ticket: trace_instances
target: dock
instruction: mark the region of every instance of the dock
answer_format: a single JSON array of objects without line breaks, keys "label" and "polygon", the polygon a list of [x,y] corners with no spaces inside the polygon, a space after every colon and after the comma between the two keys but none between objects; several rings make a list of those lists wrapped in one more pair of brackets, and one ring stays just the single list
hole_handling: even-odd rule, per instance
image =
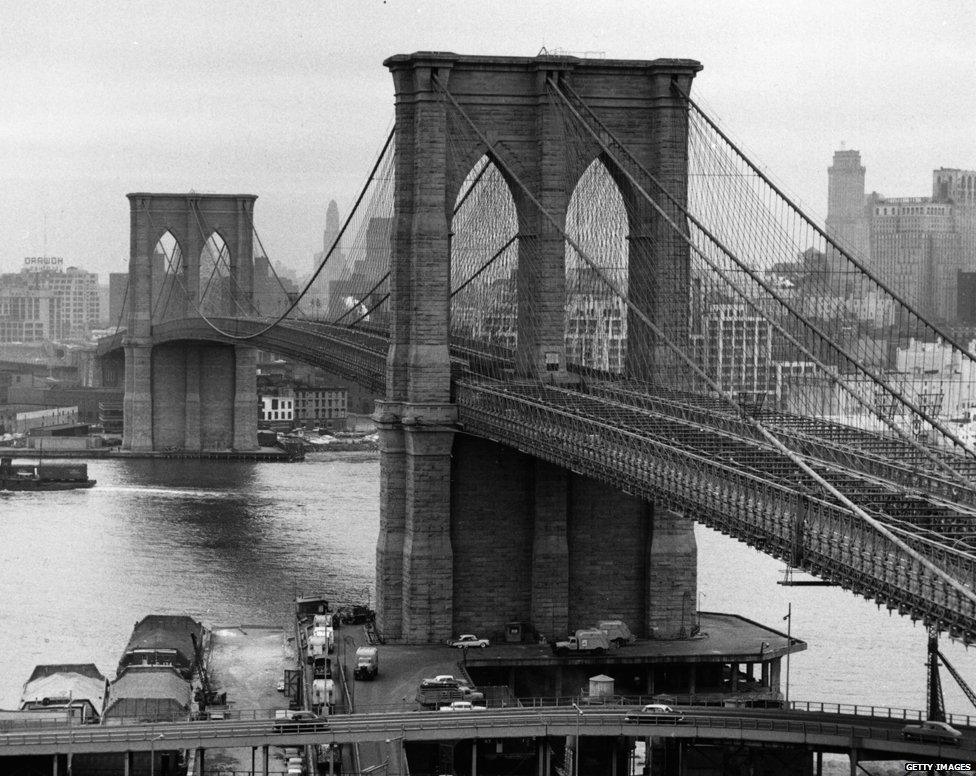
[{"label": "dock", "polygon": [[[212,629],[208,666],[214,687],[227,694],[226,716],[231,719],[255,709],[266,710],[288,708],[287,698],[276,689],[286,667],[293,665],[296,659],[292,642],[288,642],[284,628],[267,625],[238,625],[234,626],[219,626]],[[261,752],[249,747],[209,749],[207,753],[207,769],[216,772],[258,772],[262,769]],[[283,748],[269,747],[269,767],[272,772],[284,772],[286,764]],[[223,713],[212,709],[211,714]]]}]

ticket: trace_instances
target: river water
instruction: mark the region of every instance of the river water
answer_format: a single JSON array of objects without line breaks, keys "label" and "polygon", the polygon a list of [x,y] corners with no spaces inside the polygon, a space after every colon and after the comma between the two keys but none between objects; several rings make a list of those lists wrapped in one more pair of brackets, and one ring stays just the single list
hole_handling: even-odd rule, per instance
[{"label": "river water", "polygon": [[[371,593],[379,506],[379,459],[372,453],[315,453],[302,463],[105,460],[89,462],[89,474],[99,482],[92,490],[33,494],[0,492],[0,708],[15,708],[22,686],[36,663],[93,662],[111,676],[134,623],[147,613],[189,614],[209,624],[288,624],[295,592],[324,592],[339,600],[365,601]],[[700,600],[703,611],[730,611],[784,631],[788,603],[792,605],[792,632],[810,646],[791,660],[791,698],[918,708],[925,708],[925,629],[837,588],[779,586],[783,565],[715,532],[698,528]],[[976,684],[976,651],[944,639],[942,649],[971,684]],[[963,695],[943,672],[948,710],[972,714]]]}]

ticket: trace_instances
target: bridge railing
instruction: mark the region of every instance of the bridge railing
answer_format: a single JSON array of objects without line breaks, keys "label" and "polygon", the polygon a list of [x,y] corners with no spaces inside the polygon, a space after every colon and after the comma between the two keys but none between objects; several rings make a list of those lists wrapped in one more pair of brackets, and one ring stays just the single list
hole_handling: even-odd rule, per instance
[{"label": "bridge railing", "polygon": [[[753,709],[757,711],[768,709],[786,709],[790,711],[837,715],[846,715],[908,721],[921,721],[927,718],[926,712],[919,709],[822,701],[790,701],[787,708],[784,701],[762,695],[752,698],[742,695],[732,698],[715,694],[697,695],[617,695],[604,698],[591,698],[584,696],[525,697],[517,699],[518,706],[526,708],[559,707],[570,707],[575,703],[584,713],[602,710],[617,711],[654,703],[664,703],[683,710],[705,707],[720,707],[735,710]],[[957,727],[976,727],[976,715],[960,714],[946,714],[946,721]]]},{"label": "bridge railing", "polygon": [[[117,727],[91,726],[67,728],[57,731],[22,731],[0,735],[0,750],[15,753],[52,753],[74,747],[73,752],[146,751],[154,747],[180,748],[184,742],[212,746],[234,739],[256,746],[266,742],[303,744],[333,741],[379,740],[399,735],[408,740],[451,737],[468,738],[547,736],[560,737],[578,729],[580,734],[591,736],[647,735],[655,728],[668,728],[673,737],[690,738],[752,739],[767,741],[809,742],[809,735],[832,736],[835,741],[820,741],[818,745],[827,748],[859,740],[858,747],[871,748],[884,741],[889,751],[936,754],[943,748],[938,742],[904,741],[901,721],[874,718],[848,719],[788,714],[780,716],[731,710],[727,714],[687,709],[682,720],[628,721],[619,713],[577,713],[575,709],[541,707],[533,710],[519,709],[494,710],[479,714],[402,713],[397,715],[351,715],[287,730],[277,730],[268,722],[234,721]],[[971,734],[952,753],[967,756],[972,749]]]},{"label": "bridge railing", "polygon": [[938,561],[958,581],[951,583],[936,574],[931,563],[924,565],[840,504],[806,495],[801,506],[798,488],[693,450],[676,449],[674,442],[651,429],[601,416],[599,403],[587,397],[568,398],[556,389],[540,386],[464,382],[458,383],[457,396],[461,419],[467,430],[615,485],[647,499],[657,501],[792,564],[949,631],[954,636],[976,641],[976,602],[959,590],[976,578],[976,566],[967,554],[942,547]]},{"label": "bridge railing", "polygon": [[[858,704],[835,703],[812,701],[790,701],[790,710],[795,711],[844,715],[851,715],[912,721],[921,721],[927,719],[927,714],[923,710]],[[976,715],[960,714],[946,714],[946,721],[956,727],[976,727]]]},{"label": "bridge railing", "polygon": [[[714,695],[677,696],[657,695],[616,695],[603,698],[591,698],[584,695],[564,696],[535,696],[515,698],[511,703],[490,707],[490,711],[533,710],[543,713],[547,710],[574,711],[574,704],[585,714],[628,711],[652,703],[666,703],[690,713],[696,708],[706,709],[727,708],[729,713],[783,709],[783,701],[765,697],[750,698],[742,696],[731,698]],[[163,723],[222,722],[257,722],[275,719],[278,709],[263,708],[239,709],[212,709],[191,719],[188,715],[159,715],[151,717],[111,718],[98,725],[43,718],[35,720],[0,720],[0,733],[15,733],[29,730],[100,729]],[[799,700],[789,702],[788,711],[841,716],[857,716],[877,720],[921,721],[927,718],[924,710],[878,705]],[[400,716],[412,712],[403,708],[402,703],[360,705],[357,714]],[[946,714],[946,721],[955,727],[976,728],[976,715]],[[330,716],[346,718],[346,707],[339,703]],[[416,711],[425,716],[432,712]]]}]

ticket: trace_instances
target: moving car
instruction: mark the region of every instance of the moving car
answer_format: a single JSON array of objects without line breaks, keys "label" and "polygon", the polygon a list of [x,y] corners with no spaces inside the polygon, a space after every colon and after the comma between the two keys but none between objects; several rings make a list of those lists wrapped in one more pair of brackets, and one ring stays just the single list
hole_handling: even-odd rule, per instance
[{"label": "moving car", "polygon": [[455,648],[462,648],[471,647],[484,648],[488,647],[490,643],[488,639],[484,638],[479,638],[473,634],[462,634],[455,640],[448,641],[448,645]]},{"label": "moving car", "polygon": [[666,704],[648,704],[643,706],[640,710],[628,712],[624,718],[626,722],[643,723],[654,723],[675,724],[683,722],[684,718],[682,714]]},{"label": "moving car", "polygon": [[326,719],[310,711],[302,710],[276,710],[275,715],[274,732],[279,733],[292,732],[321,731],[329,729]]},{"label": "moving car", "polygon": [[440,707],[438,711],[447,712],[482,711],[486,711],[486,707],[473,705],[470,701],[454,701],[449,705]]},{"label": "moving car", "polygon": [[913,739],[932,742],[953,744],[958,745],[962,734],[946,722],[933,720],[928,720],[918,723],[905,725],[902,729],[902,734],[905,739]]}]

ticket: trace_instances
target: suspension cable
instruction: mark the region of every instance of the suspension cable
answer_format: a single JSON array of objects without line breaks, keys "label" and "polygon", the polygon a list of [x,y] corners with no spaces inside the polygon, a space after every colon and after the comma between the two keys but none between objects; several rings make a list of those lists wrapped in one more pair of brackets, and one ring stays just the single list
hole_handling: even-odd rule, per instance
[{"label": "suspension cable", "polygon": [[[338,318],[331,323],[338,324],[354,310],[361,306],[369,296],[375,292],[390,276],[390,271],[387,271],[356,303],[350,307]],[[389,295],[388,294],[382,298],[385,300]]]},{"label": "suspension cable", "polygon": [[[878,385],[891,393],[910,409],[966,449],[960,440],[901,393],[868,368],[863,366],[815,326],[807,321],[762,278],[755,271],[736,256],[692,214],[668,192],[655,176],[643,167],[594,115],[594,119],[608,136],[631,157],[632,161],[698,229],[744,272],[812,332],[828,343],[849,362]],[[572,113],[642,196],[703,261],[737,292],[756,311],[761,313],[759,306],[716,264],[707,257],[682,231],[632,175],[622,166],[602,139],[585,121],[552,80],[548,79],[549,84],[561,98]],[[771,325],[820,367],[832,382],[840,386],[865,408],[874,411],[849,385],[825,366],[809,349],[776,321],[768,320]],[[909,437],[890,419],[881,416],[882,422],[936,466],[964,485],[970,485],[965,477],[916,440]],[[582,103],[582,99],[573,91],[574,96]]]},{"label": "suspension cable", "polygon": [[[263,256],[267,262],[268,266],[285,297],[287,300],[289,293],[273,265],[264,246],[259,233],[253,221],[253,212],[244,209],[252,231]],[[259,315],[261,310],[256,310]]]},{"label": "suspension cable", "polygon": [[872,280],[882,290],[910,312],[936,334],[957,349],[971,358],[969,351],[956,341],[953,337],[919,315],[908,302],[884,283],[882,279],[871,274],[858,258],[849,253],[831,237],[788,196],[760,169],[744,153],[681,87],[678,83],[672,82],[672,87],[696,112],[749,167],[759,177],[783,200],[823,239],[861,272]]},{"label": "suspension cable", "polygon": [[217,333],[228,339],[238,341],[248,341],[262,336],[279,324],[294,310],[322,271],[326,263],[338,246],[353,217],[366,194],[394,137],[395,127],[389,133],[360,193],[328,252],[307,282],[301,292],[290,302],[289,306],[272,321],[257,331],[250,334],[243,335],[227,332],[207,317],[197,305],[197,311],[206,324]]},{"label": "suspension cable", "polygon": [[[502,160],[495,147],[472,120],[449,91],[434,74],[432,80],[447,98],[483,144],[492,151],[498,163],[519,186],[525,195],[550,224],[576,251],[617,295],[621,297],[632,312],[690,368],[714,390],[722,395],[722,388],[680,348],[641,310],[630,299],[603,270],[559,224],[555,217],[545,209],[526,184]],[[882,523],[864,510],[816,471],[802,458],[788,448],[757,419],[744,412],[740,406],[729,397],[729,401],[740,410],[745,421],[749,423],[775,448],[847,508],[856,516],[971,602],[976,603],[976,593],[961,583],[893,533]]]},{"label": "suspension cable", "polygon": [[125,306],[129,290],[129,274],[127,271],[123,296],[115,329],[117,334],[121,329],[121,324],[124,316]]},{"label": "suspension cable", "polygon": [[[228,272],[227,276],[231,284],[230,295],[239,312],[246,318],[248,312],[239,301],[243,298],[251,304],[251,314],[255,313],[253,301],[246,298],[236,278],[236,274],[229,261],[230,252],[226,243],[222,241],[223,245],[214,262],[214,266],[207,286],[209,290],[210,283],[217,271],[222,257]],[[201,238],[204,238],[204,249],[208,249],[212,256],[212,249],[208,248],[213,238],[213,231],[207,236],[199,209],[195,203],[191,203],[191,209],[194,213],[195,219],[197,223]],[[200,297],[201,304],[206,296],[206,289]],[[252,293],[253,291],[253,258],[252,260]],[[223,258],[226,252],[228,258]]]},{"label": "suspension cable", "polygon": [[450,293],[452,298],[460,292],[476,279],[494,263],[520,236],[516,233],[499,248],[492,257],[487,260],[475,273]]}]

